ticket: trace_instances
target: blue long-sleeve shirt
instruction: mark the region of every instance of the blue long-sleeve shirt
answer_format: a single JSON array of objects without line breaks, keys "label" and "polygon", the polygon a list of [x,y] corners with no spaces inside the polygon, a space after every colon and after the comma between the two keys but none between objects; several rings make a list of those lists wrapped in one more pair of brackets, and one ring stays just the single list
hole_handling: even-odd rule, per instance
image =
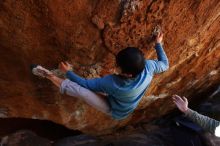
[{"label": "blue long-sleeve shirt", "polygon": [[107,99],[111,107],[112,115],[113,119],[123,119],[127,117],[130,113],[134,111],[145,92],[148,87],[149,86],[154,74],[160,73],[166,71],[169,67],[168,59],[165,53],[161,44],[157,43],[155,46],[156,52],[157,52],[158,60],[146,60],[145,68],[144,69],[136,78],[130,79],[124,79],[117,75],[112,74],[110,75],[105,76],[101,78],[86,79],[81,77],[77,75],[73,72],[69,70],[66,74],[66,77],[72,81],[77,83],[82,86],[95,92],[102,92],[107,94],[108,95]]}]

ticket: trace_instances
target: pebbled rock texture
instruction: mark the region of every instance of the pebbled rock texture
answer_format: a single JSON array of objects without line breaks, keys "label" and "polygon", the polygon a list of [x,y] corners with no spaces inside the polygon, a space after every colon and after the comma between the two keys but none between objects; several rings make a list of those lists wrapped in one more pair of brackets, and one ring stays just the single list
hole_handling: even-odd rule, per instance
[{"label": "pebbled rock texture", "polygon": [[[219,27],[220,21],[220,0],[194,0],[196,1],[188,0],[77,0],[73,1],[67,0],[0,0],[0,6],[0,114],[0,118],[8,118],[15,117],[48,120],[61,124],[69,128],[92,134],[101,134],[114,132],[119,127],[144,121],[148,121],[166,114],[175,108],[170,99],[171,94],[184,95],[189,98],[193,98],[197,94],[207,89],[220,83],[220,31]],[[146,58],[154,59],[156,54],[153,48],[153,41],[152,32],[155,27],[160,27],[164,33],[165,37],[164,42],[164,47],[170,62],[170,70],[155,77],[139,106],[131,116],[122,121],[115,121],[87,105],[83,102],[71,97],[59,95],[59,90],[48,81],[34,76],[30,73],[29,65],[32,63],[40,64],[51,69],[56,68],[60,61],[68,60],[72,63],[76,73],[87,78],[103,76],[107,74],[115,72],[114,63],[114,58],[116,53],[125,47],[130,46],[138,47],[145,52]]]}]

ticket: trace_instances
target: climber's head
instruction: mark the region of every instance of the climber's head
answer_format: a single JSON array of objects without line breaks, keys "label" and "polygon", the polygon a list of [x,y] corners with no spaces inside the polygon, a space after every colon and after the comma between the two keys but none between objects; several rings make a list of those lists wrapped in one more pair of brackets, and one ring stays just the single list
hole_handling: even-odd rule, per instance
[{"label": "climber's head", "polygon": [[142,72],[145,66],[145,61],[144,54],[138,48],[132,47],[127,47],[119,52],[116,56],[116,63],[117,65],[120,69],[121,75],[125,76],[126,77],[133,78],[135,77]]}]

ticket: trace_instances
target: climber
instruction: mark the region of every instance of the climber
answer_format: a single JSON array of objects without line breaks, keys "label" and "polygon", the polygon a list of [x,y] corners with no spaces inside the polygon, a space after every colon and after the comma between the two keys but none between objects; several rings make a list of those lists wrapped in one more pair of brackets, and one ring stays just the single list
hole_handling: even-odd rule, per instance
[{"label": "climber", "polygon": [[[134,111],[138,104],[141,98],[150,84],[152,79],[154,75],[166,71],[169,67],[168,59],[164,51],[162,46],[163,34],[159,32],[157,35],[156,40],[155,48],[158,56],[158,60],[145,60],[144,55],[138,48],[128,47],[120,51],[116,56],[116,62],[119,73],[118,75],[114,74],[108,75],[101,78],[85,79],[75,74],[71,69],[71,65],[66,62],[61,62],[59,65],[59,69],[66,75],[67,79],[62,79],[58,77],[50,71],[38,65],[33,66],[32,69],[33,74],[43,77],[45,77],[53,82],[56,86],[60,88],[60,92],[72,96],[77,97],[83,100],[88,104],[101,111],[111,116],[115,119],[120,120],[125,118]],[[97,92],[108,94],[106,96],[102,95]]]},{"label": "climber", "polygon": [[217,121],[213,119],[206,116],[202,115],[197,112],[192,110],[193,109],[188,108],[188,102],[187,98],[183,97],[182,99],[180,96],[176,95],[175,94],[172,98],[174,103],[175,103],[178,109],[185,114],[186,118],[187,117],[200,126],[205,130],[213,134],[218,137],[220,137],[220,121]]}]

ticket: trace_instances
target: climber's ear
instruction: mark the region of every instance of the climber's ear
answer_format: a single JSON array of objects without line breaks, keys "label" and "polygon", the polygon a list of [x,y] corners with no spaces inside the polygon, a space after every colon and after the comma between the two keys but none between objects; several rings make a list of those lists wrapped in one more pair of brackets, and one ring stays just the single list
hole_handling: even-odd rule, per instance
[{"label": "climber's ear", "polygon": [[121,74],[127,78],[132,78],[134,76],[131,74]]},{"label": "climber's ear", "polygon": [[132,78],[133,77],[132,74],[120,73],[120,75],[126,78]]}]

